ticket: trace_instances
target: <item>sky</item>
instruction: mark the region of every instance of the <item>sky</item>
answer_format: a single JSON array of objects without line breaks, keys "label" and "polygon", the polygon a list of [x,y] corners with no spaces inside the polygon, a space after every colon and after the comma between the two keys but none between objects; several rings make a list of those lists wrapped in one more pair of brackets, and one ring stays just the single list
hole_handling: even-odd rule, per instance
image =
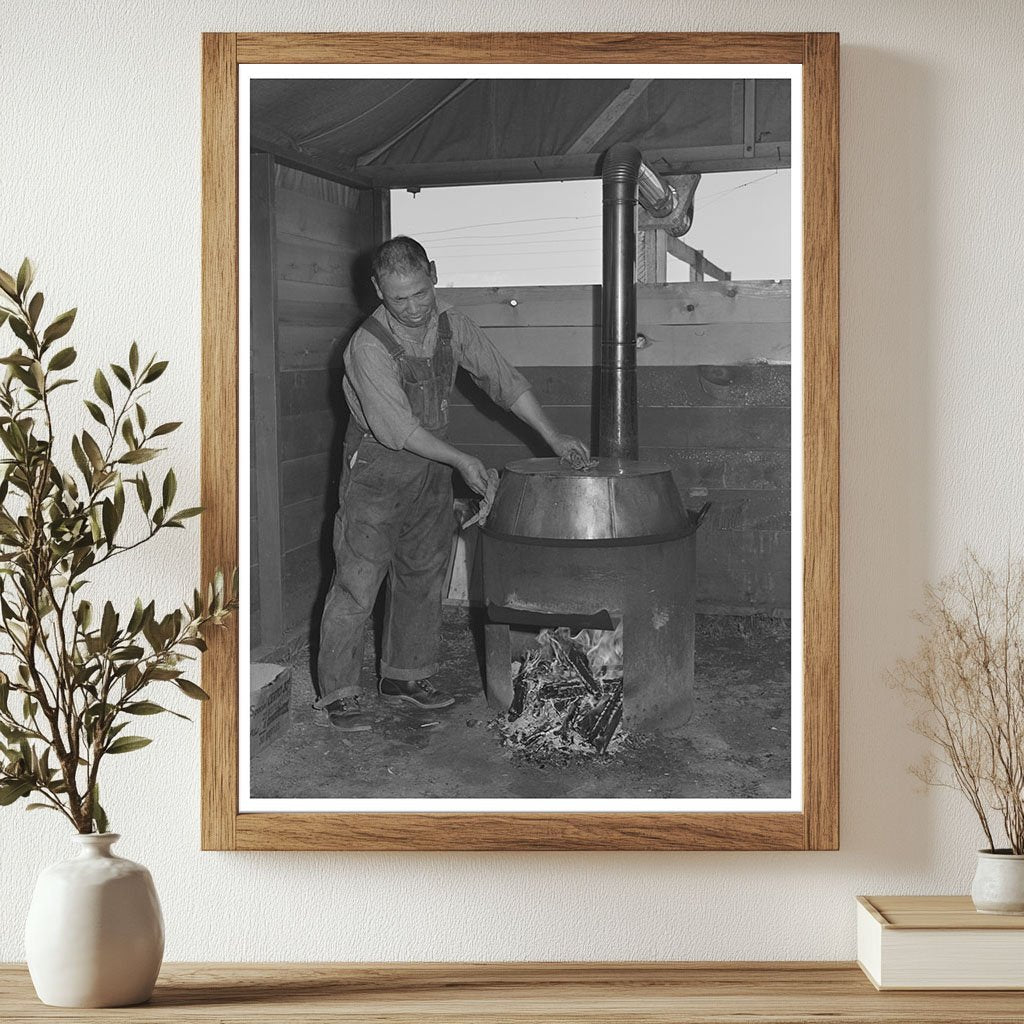
[{"label": "sky", "polygon": [[[417,238],[436,262],[440,287],[543,285],[601,283],[601,181],[593,180],[432,188],[413,194],[405,190],[392,191],[392,232]],[[697,186],[693,227],[682,239],[737,280],[778,280],[791,278],[790,170],[706,174]],[[689,280],[689,266],[670,256],[668,260],[668,281]]]}]

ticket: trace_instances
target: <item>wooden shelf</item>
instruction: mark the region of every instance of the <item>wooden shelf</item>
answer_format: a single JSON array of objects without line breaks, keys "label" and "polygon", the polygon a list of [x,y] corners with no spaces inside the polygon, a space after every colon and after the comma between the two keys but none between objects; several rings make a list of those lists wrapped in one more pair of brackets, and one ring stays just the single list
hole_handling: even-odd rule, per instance
[{"label": "wooden shelf", "polygon": [[839,1024],[970,1024],[976,1022],[1019,1024],[1024,1018],[1024,992],[877,992],[854,963],[758,963],[276,964],[177,964],[166,964],[151,1003],[120,1010],[64,1010],[39,1004],[24,965],[0,965],[0,1019],[9,1024],[44,1021],[119,1022],[126,1024],[272,1021],[276,1024],[316,1024],[357,1021],[449,1024],[617,1022],[624,1024],[820,1023]]}]

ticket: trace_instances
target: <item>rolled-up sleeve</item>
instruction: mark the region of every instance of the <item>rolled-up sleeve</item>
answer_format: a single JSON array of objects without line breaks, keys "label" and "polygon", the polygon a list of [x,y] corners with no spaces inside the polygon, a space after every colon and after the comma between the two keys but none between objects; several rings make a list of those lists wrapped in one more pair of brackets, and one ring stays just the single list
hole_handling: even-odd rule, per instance
[{"label": "rolled-up sleeve", "polygon": [[344,357],[345,368],[346,398],[356,398],[357,411],[374,437],[382,444],[391,449],[400,450],[420,423],[414,414],[401,384],[395,360],[373,336],[364,331],[357,331],[346,350]]},{"label": "rolled-up sleeve", "polygon": [[457,360],[496,404],[507,410],[531,387],[529,382],[499,351],[489,337],[468,317],[456,310],[450,309],[449,314]]}]

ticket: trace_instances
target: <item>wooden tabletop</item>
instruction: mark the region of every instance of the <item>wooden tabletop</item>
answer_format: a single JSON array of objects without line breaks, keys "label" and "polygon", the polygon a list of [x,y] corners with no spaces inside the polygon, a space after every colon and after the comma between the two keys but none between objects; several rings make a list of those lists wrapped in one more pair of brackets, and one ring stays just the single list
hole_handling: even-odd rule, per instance
[{"label": "wooden tabletop", "polygon": [[877,992],[854,963],[741,963],[293,964],[178,964],[165,964],[151,1003],[118,1010],[63,1010],[39,1004],[24,965],[0,965],[0,1019],[6,1024],[46,1021],[117,1021],[123,1024],[273,1021],[277,1024],[316,1024],[357,1021],[450,1024],[616,1022],[624,1024],[721,1024],[727,1022],[790,1024],[887,1024],[959,1024],[1024,1022],[1024,992]]}]

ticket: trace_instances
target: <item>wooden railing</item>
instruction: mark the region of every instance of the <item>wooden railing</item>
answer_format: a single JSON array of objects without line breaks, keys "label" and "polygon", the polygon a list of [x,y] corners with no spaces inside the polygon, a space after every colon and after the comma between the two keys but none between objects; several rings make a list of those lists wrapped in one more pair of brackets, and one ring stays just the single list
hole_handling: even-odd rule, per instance
[{"label": "wooden railing", "polygon": [[671,255],[690,266],[689,281],[700,282],[708,278],[723,281],[731,280],[731,273],[722,269],[705,257],[703,251],[695,248],[659,229],[645,229],[638,232],[637,249],[637,279],[640,284],[658,284],[667,282],[667,257]]}]

